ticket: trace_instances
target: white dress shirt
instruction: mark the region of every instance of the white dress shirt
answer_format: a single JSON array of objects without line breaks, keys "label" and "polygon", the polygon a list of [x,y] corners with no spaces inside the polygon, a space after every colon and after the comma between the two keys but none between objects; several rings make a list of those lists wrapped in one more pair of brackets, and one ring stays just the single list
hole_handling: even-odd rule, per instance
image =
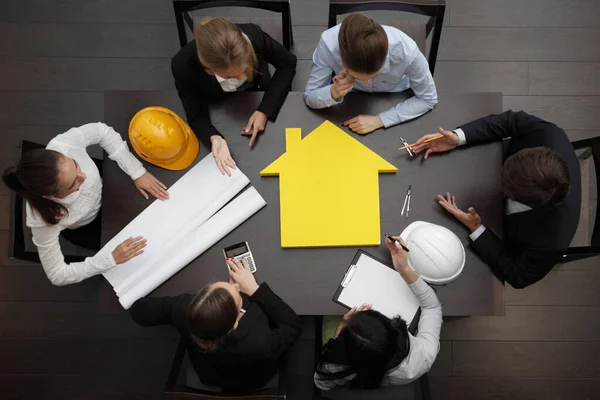
[{"label": "white dress shirt", "polygon": [[59,243],[59,234],[64,229],[74,229],[87,224],[94,220],[101,208],[102,180],[95,164],[86,151],[86,147],[98,143],[120,167],[124,171],[134,180],[143,175],[146,171],[142,164],[131,154],[125,141],[110,127],[102,123],[90,123],[70,130],[53,138],[46,148],[60,153],[75,160],[87,177],[78,190],[61,199],[55,198],[51,199],[67,208],[69,214],[54,225],[47,225],[39,213],[26,203],[26,225],[32,229],[33,242],[37,246],[42,266],[53,285],[64,285],[79,282],[94,275],[102,273],[116,265],[111,252],[101,256],[88,257],[82,262],[66,264]]},{"label": "white dress shirt", "polygon": [[[434,108],[438,101],[436,88],[426,59],[419,49],[417,45],[408,35],[393,27],[382,26],[388,36],[389,46],[388,54],[380,74],[373,78],[367,83],[358,80],[354,81],[354,89],[366,92],[399,92],[412,88],[414,96],[379,114],[383,123],[386,128],[415,118]],[[306,103],[309,107],[317,109],[332,106],[343,101],[343,97],[337,100],[333,99],[331,93],[331,85],[332,73],[339,74],[344,68],[339,49],[338,36],[341,24],[324,31],[313,55],[312,69],[305,88],[304,98]]]},{"label": "white dress shirt", "polygon": [[[419,320],[417,336],[413,336],[409,332],[410,350],[408,356],[398,365],[385,374],[381,386],[398,385],[403,385],[414,381],[429,371],[433,364],[440,349],[439,341],[441,328],[443,322],[441,305],[433,289],[419,277],[414,283],[408,285],[418,299],[422,312]],[[354,374],[338,380],[323,379],[317,371],[314,375],[315,385],[322,390],[328,390],[338,386],[344,386],[357,376]],[[322,367],[332,372],[337,372],[344,369],[344,365],[325,363]]]},{"label": "white dress shirt", "polygon": [[[514,214],[531,210],[531,207],[511,199],[506,199],[505,211],[506,215]],[[476,230],[469,235],[470,239],[473,241],[477,240],[486,230],[485,226],[480,225]],[[459,140],[458,145],[459,146],[466,144],[466,137],[464,131],[460,128],[458,128],[453,131],[458,135]]]}]

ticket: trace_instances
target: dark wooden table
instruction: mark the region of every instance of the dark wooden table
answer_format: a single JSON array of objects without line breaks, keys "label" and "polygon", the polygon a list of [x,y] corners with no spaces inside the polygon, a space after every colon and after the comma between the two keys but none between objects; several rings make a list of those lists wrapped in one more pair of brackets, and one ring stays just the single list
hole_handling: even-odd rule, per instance
[{"label": "dark wooden table", "polygon": [[[279,203],[279,182],[277,177],[261,178],[258,172],[285,151],[285,127],[301,127],[304,137],[326,119],[338,124],[360,113],[375,113],[396,104],[405,94],[379,94],[351,93],[341,105],[324,110],[310,110],[304,105],[302,93],[290,93],[275,123],[270,122],[252,151],[248,146],[248,139],[238,134],[260,101],[262,93],[245,92],[233,94],[211,110],[213,123],[226,137],[237,164],[268,203],[265,207],[154,291],[151,296],[175,295],[186,292],[195,292],[207,283],[227,279],[227,272],[222,253],[222,247],[244,240],[249,242],[258,266],[256,276],[259,283],[265,281],[300,315],[342,314],[346,310],[330,300],[358,248],[341,248],[281,249],[280,244]],[[435,195],[449,191],[456,194],[460,207],[475,206],[487,227],[501,234],[503,203],[499,177],[502,163],[501,144],[497,143],[458,150],[431,158],[424,163],[421,158],[411,160],[404,151],[398,151],[400,135],[412,142],[423,134],[437,132],[438,125],[450,129],[485,115],[502,111],[501,93],[466,93],[441,96],[439,105],[431,112],[411,122],[364,136],[352,134],[358,140],[398,167],[397,174],[380,174],[380,200],[382,233],[399,234],[410,222],[422,220],[443,225],[455,232],[465,245],[467,261],[462,275],[451,284],[436,288],[446,316],[504,315],[504,287],[492,274],[487,266],[469,249],[468,234],[465,228],[439,206]],[[141,197],[130,180],[113,161],[105,158],[102,224],[102,239],[104,244],[152,202]],[[165,106],[184,116],[180,102],[175,91],[153,92],[120,91],[105,93],[105,120],[126,138],[129,120],[139,109],[153,105]],[[186,171],[172,172],[144,163],[147,169],[167,185],[174,183]],[[413,184],[410,218],[400,217],[400,211],[409,184]],[[378,247],[363,247],[367,251],[384,260],[392,262],[384,244]],[[209,152],[203,146],[196,162]]]}]

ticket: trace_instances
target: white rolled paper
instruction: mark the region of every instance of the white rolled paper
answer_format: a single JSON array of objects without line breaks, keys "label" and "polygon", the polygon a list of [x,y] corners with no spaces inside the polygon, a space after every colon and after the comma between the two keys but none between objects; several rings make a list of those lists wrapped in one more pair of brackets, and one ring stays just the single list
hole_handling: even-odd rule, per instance
[{"label": "white rolled paper", "polygon": [[[100,254],[111,252],[121,243],[129,237],[144,236],[147,240],[147,245],[142,254],[104,273],[104,277],[110,282],[119,298],[133,291],[138,292],[150,282],[148,278],[157,274],[155,270],[156,260],[161,259],[178,251],[182,245],[188,243],[188,238],[220,210],[249,183],[249,179],[238,169],[231,170],[232,176],[222,175],[218,169],[212,155],[208,155],[191,169],[169,188],[169,201],[155,201],[132,221],[100,250]],[[161,269],[171,270],[170,277],[188,263],[175,267],[162,265]],[[144,294],[138,297],[144,296],[167,279],[167,277]],[[256,211],[255,209],[237,224],[242,222]],[[263,198],[254,190],[256,194],[265,205]],[[242,213],[251,208],[242,207]]]},{"label": "white rolled paper", "polygon": [[145,275],[138,278],[140,280],[131,285],[128,291],[119,294],[119,301],[126,310],[138,299],[147,295],[225,236],[267,204],[254,187],[250,187],[195,230],[181,242],[177,244],[171,249],[166,249],[162,257],[157,260],[147,271]]}]

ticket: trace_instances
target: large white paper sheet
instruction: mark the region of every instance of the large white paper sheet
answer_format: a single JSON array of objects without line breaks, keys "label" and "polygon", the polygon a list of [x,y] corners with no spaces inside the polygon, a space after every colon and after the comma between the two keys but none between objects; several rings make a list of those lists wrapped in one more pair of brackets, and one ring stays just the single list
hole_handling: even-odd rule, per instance
[{"label": "large white paper sheet", "polygon": [[371,304],[373,309],[380,312],[390,318],[400,315],[409,325],[419,307],[419,302],[399,273],[362,253],[356,264],[357,268],[351,280],[338,297],[338,301],[350,307],[359,306],[363,304]]},{"label": "large white paper sheet", "polygon": [[141,276],[125,291],[119,294],[119,300],[124,308],[128,309],[138,299],[145,296],[159,286],[176,273],[259,210],[267,204],[254,187],[250,187],[204,223],[179,242],[173,244],[172,248],[164,249],[162,257],[157,258],[155,262],[147,269],[145,274]]},{"label": "large white paper sheet", "polygon": [[165,248],[179,242],[191,232],[207,220],[227,203],[249,183],[249,179],[238,169],[231,170],[233,176],[222,175],[218,169],[212,155],[208,155],[169,188],[170,199],[166,201],[155,201],[141,213],[100,250],[101,254],[112,252],[116,246],[128,238],[143,235],[147,240],[147,246],[143,254],[115,267],[103,274],[115,289],[117,293],[122,292],[121,288],[134,282],[140,274],[145,274],[147,269],[151,267],[155,260],[163,255]]}]

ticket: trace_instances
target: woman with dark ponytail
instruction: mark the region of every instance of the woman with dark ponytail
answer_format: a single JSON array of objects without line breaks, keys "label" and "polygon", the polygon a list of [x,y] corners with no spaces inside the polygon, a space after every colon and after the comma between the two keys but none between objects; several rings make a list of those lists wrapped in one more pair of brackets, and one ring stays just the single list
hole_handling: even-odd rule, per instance
[{"label": "woman with dark ponytail", "polygon": [[[351,388],[372,389],[382,386],[407,384],[417,379],[430,369],[439,351],[439,339],[442,321],[442,309],[435,293],[408,265],[406,252],[398,245],[386,238],[386,244],[391,252],[394,267],[407,283],[419,301],[422,312],[419,322],[417,336],[408,333],[406,321],[399,317],[391,319],[365,305],[353,309],[343,316],[332,338],[327,341],[314,377],[316,386],[324,391],[340,386],[347,386]],[[393,238],[400,243],[404,244],[400,237]],[[327,330],[324,320],[324,338]]]},{"label": "woman with dark ponytail", "polygon": [[149,193],[163,200],[168,198],[166,187],[144,169],[142,165],[131,153],[119,134],[105,124],[91,123],[72,129],[52,139],[46,148],[27,151],[16,166],[7,168],[3,175],[3,181],[6,186],[24,198],[26,206],[26,224],[32,231],[34,243],[37,247],[42,265],[49,279],[56,285],[75,283],[94,275],[99,274],[142,253],[146,241],[141,237],[131,238],[122,243],[111,253],[87,258],[82,262],[66,264],[60,247],[59,234],[76,244],[91,248],[98,241],[79,231],[77,235],[69,234],[71,229],[98,224],[101,205],[102,181],[97,167],[86,151],[87,146],[99,144],[109,155],[133,180],[140,193],[147,198]]}]

